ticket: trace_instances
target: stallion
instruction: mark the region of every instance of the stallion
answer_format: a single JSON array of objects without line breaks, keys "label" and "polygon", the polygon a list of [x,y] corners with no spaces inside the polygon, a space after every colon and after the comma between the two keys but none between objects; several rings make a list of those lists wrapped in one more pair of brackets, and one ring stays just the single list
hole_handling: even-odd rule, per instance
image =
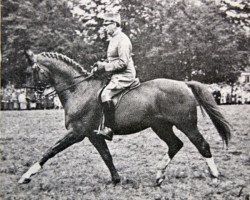
[{"label": "stallion", "polygon": [[[135,133],[150,127],[168,146],[168,150],[157,167],[156,180],[156,185],[160,186],[165,178],[164,174],[169,163],[183,146],[183,142],[177,137],[173,131],[173,125],[185,134],[198,150],[200,154],[204,157],[209,169],[211,177],[217,179],[220,174],[214,162],[209,145],[197,128],[197,102],[207,113],[212,121],[223,141],[227,146],[231,136],[230,126],[219,110],[214,100],[212,95],[205,85],[195,81],[187,82],[165,79],[155,79],[143,83],[135,89],[129,91],[121,100],[115,111],[115,135],[125,135]],[[101,121],[102,111],[101,105],[97,97],[97,93],[104,85],[104,80],[82,68],[81,65],[64,55],[52,52],[44,52],[39,54],[35,54],[30,50],[26,52],[30,66],[26,67],[30,74],[30,78],[32,84],[37,88],[44,88],[49,84],[54,87],[62,103],[65,113],[65,125],[68,132],[64,137],[47,150],[43,155],[40,160],[31,166],[25,174],[24,172],[18,183],[27,183],[31,180],[31,176],[35,175],[49,159],[65,149],[76,143],[81,142],[86,136],[97,150],[101,156],[109,170],[114,184],[119,183],[121,179],[113,163],[112,157],[105,140],[97,134],[95,132],[98,128]]]}]

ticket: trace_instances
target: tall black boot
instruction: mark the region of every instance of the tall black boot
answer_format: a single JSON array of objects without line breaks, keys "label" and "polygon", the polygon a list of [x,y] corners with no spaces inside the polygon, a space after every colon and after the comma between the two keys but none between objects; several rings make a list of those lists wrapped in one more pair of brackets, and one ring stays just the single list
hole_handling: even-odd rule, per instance
[{"label": "tall black boot", "polygon": [[103,110],[105,118],[105,126],[110,127],[108,128],[113,128],[115,124],[115,107],[113,103],[113,101],[109,100],[111,101],[104,102],[103,105]]},{"label": "tall black boot", "polygon": [[113,128],[114,130],[115,124],[115,107],[112,101],[106,101],[108,102],[104,102],[102,106],[103,106],[103,111],[105,118],[105,123],[104,121],[105,127],[99,131],[99,134],[105,138],[106,139],[111,141],[113,137],[113,133],[114,134],[111,128]]}]

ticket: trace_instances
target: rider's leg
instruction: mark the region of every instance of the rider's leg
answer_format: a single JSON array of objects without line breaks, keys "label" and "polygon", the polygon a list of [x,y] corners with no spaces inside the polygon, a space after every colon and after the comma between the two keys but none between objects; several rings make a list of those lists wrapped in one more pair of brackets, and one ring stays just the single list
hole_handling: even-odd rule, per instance
[{"label": "rider's leg", "polygon": [[115,107],[112,101],[113,100],[110,100],[102,103],[103,105],[103,110],[105,117],[105,126],[110,127],[114,127],[115,115]]},{"label": "rider's leg", "polygon": [[103,90],[103,91],[101,95],[103,111],[105,120],[105,127],[99,131],[99,134],[103,136],[104,138],[108,140],[112,140],[113,136],[113,132],[111,128],[114,128],[115,124],[115,108],[111,99],[112,95],[113,95],[113,91],[107,87]]}]

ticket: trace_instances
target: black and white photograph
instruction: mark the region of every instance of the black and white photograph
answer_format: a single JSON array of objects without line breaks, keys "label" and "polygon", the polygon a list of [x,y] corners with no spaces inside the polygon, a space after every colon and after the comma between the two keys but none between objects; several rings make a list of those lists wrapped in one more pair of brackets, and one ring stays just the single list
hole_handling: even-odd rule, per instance
[{"label": "black and white photograph", "polygon": [[183,200],[250,200],[250,0],[5,0],[1,0],[1,37],[0,138],[0,199],[7,200]]}]

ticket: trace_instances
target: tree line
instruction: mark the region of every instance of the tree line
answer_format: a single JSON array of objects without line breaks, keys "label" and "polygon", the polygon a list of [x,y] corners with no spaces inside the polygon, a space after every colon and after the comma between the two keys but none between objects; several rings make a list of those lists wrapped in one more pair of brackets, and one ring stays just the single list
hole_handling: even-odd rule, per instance
[{"label": "tree line", "polygon": [[115,10],[120,12],[123,20],[122,25],[124,32],[130,37],[133,44],[134,59],[140,79],[144,81],[159,77],[170,78],[179,80],[192,79],[207,83],[218,82],[235,82],[240,72],[250,65],[249,52],[250,39],[249,34],[250,4],[243,0],[240,5],[233,3],[229,0],[219,0],[215,1],[203,0],[158,0],[154,1],[148,0],[82,0],[5,0],[2,4],[2,23],[1,46],[2,56],[1,85],[5,85],[10,81],[18,86],[25,82],[25,68],[27,64],[24,55],[24,50],[31,49],[37,53],[44,52],[56,52],[64,54],[78,62],[87,69],[96,61],[105,57],[108,43],[102,27],[102,22],[101,14]]}]

